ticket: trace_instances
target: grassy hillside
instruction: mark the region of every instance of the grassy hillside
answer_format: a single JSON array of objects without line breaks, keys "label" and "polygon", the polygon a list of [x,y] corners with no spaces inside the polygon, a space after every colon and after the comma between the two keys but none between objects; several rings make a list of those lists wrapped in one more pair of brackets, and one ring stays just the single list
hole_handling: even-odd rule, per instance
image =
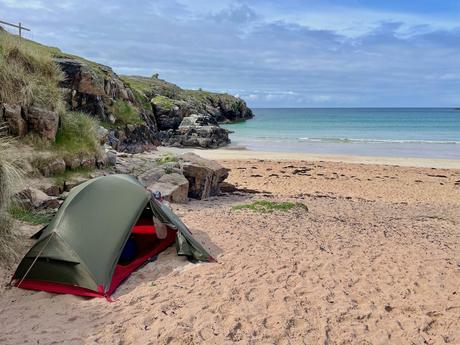
[{"label": "grassy hillside", "polygon": [[39,138],[30,133],[24,140],[33,144],[39,149],[51,149],[63,155],[86,154],[90,155],[99,153],[99,147],[96,134],[97,122],[85,114],[67,112],[63,95],[59,85],[64,77],[57,64],[53,62],[53,57],[60,56],[66,56],[59,49],[45,46],[26,39],[21,39],[17,36],[0,29],[0,104],[20,105],[26,109],[32,106],[56,112],[60,118],[60,123],[55,143],[45,143]]},{"label": "grassy hillside", "polygon": [[19,41],[17,36],[8,34],[4,31],[0,31],[0,103],[17,104],[24,106],[36,106],[62,114],[65,109],[61,93],[58,86],[63,77],[62,73],[58,67],[53,63],[50,49],[26,40]]}]

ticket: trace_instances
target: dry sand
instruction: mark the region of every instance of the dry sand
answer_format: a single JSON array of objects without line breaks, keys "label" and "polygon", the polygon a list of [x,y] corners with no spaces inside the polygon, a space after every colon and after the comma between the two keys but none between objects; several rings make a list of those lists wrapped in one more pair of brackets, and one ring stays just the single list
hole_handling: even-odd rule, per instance
[{"label": "dry sand", "polygon": [[[237,193],[173,207],[217,258],[219,263],[192,264],[176,256],[172,248],[160,255],[159,259],[134,273],[116,292],[116,302],[6,288],[2,286],[0,301],[0,344],[232,344],[355,344],[460,344],[460,170],[413,168],[306,161],[247,161],[229,160],[221,162],[231,170],[229,180],[241,187],[262,192],[257,194]],[[309,212],[299,209],[262,214],[246,210],[232,210],[231,206],[260,199],[302,202],[309,206]],[[11,276],[11,270],[2,270],[2,284]],[[23,254],[30,242],[24,241],[19,250]],[[24,227],[25,234],[33,231]]]}]

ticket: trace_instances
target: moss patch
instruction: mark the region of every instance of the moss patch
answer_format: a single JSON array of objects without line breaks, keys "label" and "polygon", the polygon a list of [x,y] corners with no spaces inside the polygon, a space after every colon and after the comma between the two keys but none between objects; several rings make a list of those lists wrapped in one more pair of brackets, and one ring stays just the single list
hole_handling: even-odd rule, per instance
[{"label": "moss patch", "polygon": [[156,159],[156,161],[158,165],[162,165],[167,163],[176,162],[178,161],[178,157],[173,154],[169,153],[167,153]]},{"label": "moss patch", "polygon": [[164,109],[171,110],[175,105],[174,101],[171,99],[167,97],[163,96],[160,95],[155,97],[151,100],[153,104],[154,104]]},{"label": "moss patch", "polygon": [[281,211],[286,212],[296,208],[301,209],[308,212],[308,208],[304,203],[282,202],[275,202],[264,200],[258,200],[248,204],[244,204],[232,206],[232,210],[237,210],[248,209],[255,212],[264,213],[269,213],[275,211]]}]

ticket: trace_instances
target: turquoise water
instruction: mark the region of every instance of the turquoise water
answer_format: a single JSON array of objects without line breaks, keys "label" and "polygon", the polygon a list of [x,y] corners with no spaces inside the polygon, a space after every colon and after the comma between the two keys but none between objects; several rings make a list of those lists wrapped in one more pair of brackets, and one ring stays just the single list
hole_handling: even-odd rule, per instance
[{"label": "turquoise water", "polygon": [[436,158],[460,159],[460,111],[446,108],[335,108],[327,109],[323,108],[254,109],[255,118],[241,123],[226,125],[224,127],[234,132],[230,134],[233,147],[243,147],[250,150],[286,152],[298,152],[326,154]]}]

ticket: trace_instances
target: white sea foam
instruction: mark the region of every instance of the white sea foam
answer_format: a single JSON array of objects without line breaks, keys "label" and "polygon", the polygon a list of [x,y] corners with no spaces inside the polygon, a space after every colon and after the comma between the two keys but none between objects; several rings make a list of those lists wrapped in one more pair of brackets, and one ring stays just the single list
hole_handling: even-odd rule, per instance
[{"label": "white sea foam", "polygon": [[379,139],[347,138],[315,138],[301,137],[295,139],[302,142],[309,142],[332,143],[382,143],[411,144],[460,144],[460,141],[445,140],[425,140],[419,139],[421,140],[415,139],[408,140],[396,139]]}]

